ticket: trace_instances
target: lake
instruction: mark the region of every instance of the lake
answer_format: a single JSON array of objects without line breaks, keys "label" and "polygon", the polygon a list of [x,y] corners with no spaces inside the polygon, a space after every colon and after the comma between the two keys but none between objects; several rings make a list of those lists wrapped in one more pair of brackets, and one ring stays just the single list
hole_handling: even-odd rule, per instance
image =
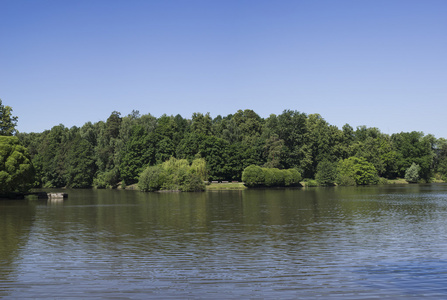
[{"label": "lake", "polygon": [[447,184],[442,184],[418,185],[227,191],[214,191],[199,193],[143,193],[135,191],[105,190],[64,190],[70,197],[62,201],[32,200],[0,200],[0,298],[10,299],[37,298],[70,299],[77,298],[100,299],[237,299],[303,299],[440,298],[447,298]]}]

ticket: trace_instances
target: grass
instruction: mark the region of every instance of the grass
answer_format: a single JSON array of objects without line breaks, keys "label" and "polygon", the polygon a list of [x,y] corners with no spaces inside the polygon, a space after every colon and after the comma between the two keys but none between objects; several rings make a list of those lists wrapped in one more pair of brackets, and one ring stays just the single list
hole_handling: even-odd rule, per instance
[{"label": "grass", "polygon": [[206,189],[207,191],[212,190],[241,190],[246,189],[245,185],[241,182],[230,182],[226,183],[212,183],[206,186]]}]

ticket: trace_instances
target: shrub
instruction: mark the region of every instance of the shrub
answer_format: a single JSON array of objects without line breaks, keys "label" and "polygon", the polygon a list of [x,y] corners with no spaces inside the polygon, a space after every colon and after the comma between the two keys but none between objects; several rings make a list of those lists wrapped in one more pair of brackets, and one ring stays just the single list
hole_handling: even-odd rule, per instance
[{"label": "shrub", "polygon": [[326,186],[330,186],[335,184],[337,172],[336,174],[336,165],[333,163],[327,160],[323,160],[318,164],[315,178],[319,185]]},{"label": "shrub", "polygon": [[30,159],[30,156],[27,149],[20,144],[18,138],[14,136],[0,136],[0,193],[21,192],[25,192],[30,189],[34,181],[34,169]]},{"label": "shrub", "polygon": [[299,185],[302,178],[301,175],[298,170],[294,169],[288,169],[287,171],[291,173],[292,175],[292,180],[290,185],[292,186],[296,186]]},{"label": "shrub", "polygon": [[380,177],[378,181],[378,184],[382,185],[386,185],[390,183],[389,182],[388,179],[384,178],[385,177]]},{"label": "shrub", "polygon": [[115,188],[119,179],[119,175],[117,169],[112,169],[112,170],[100,173],[97,174],[96,178],[94,178],[93,183],[94,187],[99,189],[108,188]]},{"label": "shrub", "polygon": [[415,163],[414,163],[406,170],[405,175],[405,180],[410,183],[417,183],[420,177],[419,176],[420,169],[421,169],[419,165]]},{"label": "shrub", "polygon": [[337,170],[338,175],[337,178],[337,184],[342,185],[357,185],[378,184],[378,175],[376,170],[374,166],[363,158],[355,157],[351,157],[347,159],[342,160],[338,163]]},{"label": "shrub", "polygon": [[265,180],[264,183],[265,186],[270,187],[276,186],[275,181],[275,172],[273,168],[262,168],[262,172],[263,170]]},{"label": "shrub", "polygon": [[165,174],[164,169],[160,166],[162,165],[158,165],[156,166],[152,166],[148,167],[144,170],[140,176],[138,184],[140,190],[145,191],[155,191],[160,189],[163,184],[166,177]]},{"label": "shrub", "polygon": [[180,188],[181,191],[188,192],[192,192],[201,191],[205,190],[205,184],[204,182],[199,175],[193,172],[190,172],[183,183]]},{"label": "shrub", "polygon": [[318,181],[310,179],[309,179],[305,181],[305,186],[308,187],[316,187],[320,185],[318,182]]},{"label": "shrub", "polygon": [[247,187],[264,186],[271,187],[278,187],[295,186],[299,185],[301,179],[301,175],[296,169],[292,169],[282,170],[275,168],[263,168],[253,165],[251,165],[244,169],[242,175],[242,179],[244,183]]},{"label": "shrub", "polygon": [[205,190],[205,185],[202,177],[206,177],[206,162],[202,159],[195,159],[191,167],[186,159],[178,159],[171,157],[170,159],[159,165],[147,167],[140,175],[138,184],[141,191],[156,191],[161,189],[168,190],[191,191],[201,191]]},{"label": "shrub", "polygon": [[349,176],[345,175],[339,175],[337,178],[337,183],[338,185],[347,186],[355,186],[356,184],[356,183],[355,179]]},{"label": "shrub", "polygon": [[265,183],[265,176],[262,168],[258,166],[253,165],[249,165],[251,166],[246,167],[243,172],[242,175],[242,180],[246,186],[251,187],[253,187],[266,184]]}]

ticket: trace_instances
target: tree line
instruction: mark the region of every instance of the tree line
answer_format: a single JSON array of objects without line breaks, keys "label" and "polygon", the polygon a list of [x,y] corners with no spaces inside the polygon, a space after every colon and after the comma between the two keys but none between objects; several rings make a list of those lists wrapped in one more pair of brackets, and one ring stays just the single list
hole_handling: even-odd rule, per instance
[{"label": "tree line", "polygon": [[[172,158],[186,161],[191,165],[195,159],[203,159],[206,163],[206,181],[241,181],[244,169],[251,165],[282,170],[292,169],[297,170],[303,180],[318,180],[321,184],[340,183],[353,183],[349,176],[339,176],[351,172],[374,172],[374,183],[381,179],[404,178],[407,171],[414,163],[418,166],[418,180],[428,182],[434,179],[447,179],[447,140],[415,131],[390,134],[382,133],[379,129],[362,126],[355,128],[347,124],[341,128],[331,125],[318,114],[307,114],[292,110],[285,110],[279,115],[272,114],[264,119],[252,110],[246,109],[224,116],[212,118],[210,114],[194,113],[190,119],[184,118],[180,115],[157,117],[135,111],[125,116],[115,111],[105,120],[94,123],[88,122],[81,127],[68,128],[61,124],[40,133],[14,133],[28,152],[35,172],[33,186],[49,188],[62,187],[85,188],[114,188],[120,184],[124,186],[137,183],[146,167],[160,165]],[[355,184],[363,184],[363,179],[354,179]]]}]

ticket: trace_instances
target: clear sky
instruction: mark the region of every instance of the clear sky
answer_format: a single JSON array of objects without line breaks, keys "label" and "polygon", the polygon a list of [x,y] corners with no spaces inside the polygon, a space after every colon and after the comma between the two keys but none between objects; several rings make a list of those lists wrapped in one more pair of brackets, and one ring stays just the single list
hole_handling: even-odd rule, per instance
[{"label": "clear sky", "polygon": [[135,110],[156,116],[180,114],[189,119],[194,112],[209,113],[213,117],[235,113],[239,109],[252,109],[264,118],[272,113],[279,114],[286,108],[310,114],[319,113],[328,122],[339,127],[347,123],[354,127],[361,125],[378,128],[385,133],[420,131],[447,138],[447,0],[282,0],[278,1],[248,0],[180,0],[176,1],[162,0],[75,0],[0,0],[0,97],[5,105],[12,106],[14,115],[19,117],[18,130],[22,132],[40,132],[62,123],[67,127],[80,126],[87,122],[105,121],[114,110],[126,115]]}]

